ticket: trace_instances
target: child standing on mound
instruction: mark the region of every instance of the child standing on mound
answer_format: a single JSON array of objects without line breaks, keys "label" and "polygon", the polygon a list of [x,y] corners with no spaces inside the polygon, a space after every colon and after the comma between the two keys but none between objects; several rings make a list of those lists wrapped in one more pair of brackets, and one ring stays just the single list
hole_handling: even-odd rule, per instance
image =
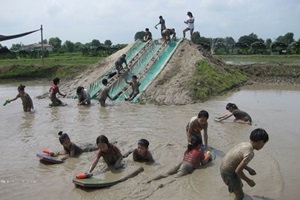
[{"label": "child standing on mound", "polygon": [[58,86],[60,82],[60,79],[59,78],[55,78],[54,80],[53,78],[53,83],[49,90],[50,94],[50,99],[52,103],[51,106],[58,106],[63,105],[62,101],[61,101],[57,98],[56,94],[58,94],[64,97],[67,95],[60,93]]},{"label": "child standing on mound", "polygon": [[230,111],[231,113],[231,114],[225,115],[221,117],[219,117],[220,120],[218,121],[222,121],[232,116],[232,115],[236,118],[235,119],[234,121],[238,123],[247,124],[251,125],[252,124],[252,120],[249,114],[243,111],[239,110],[235,103],[228,103],[226,106],[226,110]]},{"label": "child standing on mound", "polygon": [[202,110],[198,113],[198,116],[192,117],[190,121],[187,125],[186,128],[188,143],[192,142],[191,141],[191,136],[197,137],[202,141],[203,141],[202,138],[201,130],[204,130],[204,143],[206,148],[208,148],[208,135],[207,133],[208,125],[207,121],[209,117],[208,111]]},{"label": "child standing on mound", "polygon": [[126,83],[131,85],[132,89],[132,91],[128,98],[125,98],[125,101],[130,101],[134,99],[139,93],[139,86],[141,85],[139,81],[137,81],[137,77],[138,76],[134,75],[132,77],[132,82],[128,82],[125,78],[125,81]]},{"label": "child standing on mound", "polygon": [[59,140],[60,142],[63,146],[64,150],[63,152],[59,152],[58,155],[68,155],[64,157],[60,160],[65,160],[69,157],[77,157],[82,154],[83,150],[75,144],[71,142],[71,141],[67,133],[63,133],[61,130],[58,134],[59,136]]},{"label": "child standing on mound", "polygon": [[198,149],[200,149],[202,144],[202,140],[200,138],[192,136],[190,144],[189,143],[188,148],[184,154],[184,157],[181,163],[177,165],[166,173],[161,175],[159,175],[152,179],[147,182],[149,183],[153,181],[153,180],[157,180],[168,176],[176,173],[176,177],[180,177],[186,175],[190,173],[195,169],[196,169],[200,167],[200,165],[204,165],[208,163],[211,159],[210,156],[205,157],[203,153]]},{"label": "child standing on mound", "polygon": [[142,139],[138,141],[137,147],[133,152],[133,160],[136,162],[154,162],[154,160],[151,153],[148,149],[149,145],[149,141],[145,139]]},{"label": "child standing on mound", "polygon": [[246,176],[243,171],[243,169],[247,170],[250,175],[256,175],[256,171],[247,166],[254,156],[254,150],[259,150],[263,148],[266,143],[269,139],[267,132],[263,129],[258,128],[252,131],[250,135],[250,142],[241,143],[230,150],[224,157],[221,164],[220,169],[221,176],[224,182],[228,187],[229,192],[235,194],[235,200],[242,200],[244,196],[244,193],[242,188],[243,186],[241,179],[247,182],[249,186],[253,187],[256,185],[254,181]]},{"label": "child standing on mound", "polygon": [[23,111],[26,112],[31,112],[32,109],[34,109],[33,104],[33,102],[31,98],[25,91],[25,85],[20,84],[20,86],[18,86],[18,92],[19,94],[14,98],[10,100],[7,100],[8,104],[9,103],[16,100],[16,99],[21,98],[23,106]]},{"label": "child standing on mound", "polygon": [[99,149],[99,150],[95,159],[92,165],[89,170],[89,173],[93,173],[92,172],[96,166],[101,156],[104,160],[108,166],[114,166],[116,169],[121,167],[122,155],[117,147],[109,142],[107,137],[103,135],[101,135],[96,139],[96,143]]}]

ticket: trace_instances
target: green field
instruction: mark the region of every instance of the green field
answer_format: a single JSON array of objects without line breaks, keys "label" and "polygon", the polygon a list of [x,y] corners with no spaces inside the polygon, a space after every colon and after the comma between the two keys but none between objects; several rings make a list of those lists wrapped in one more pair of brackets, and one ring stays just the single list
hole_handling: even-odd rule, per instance
[{"label": "green field", "polygon": [[27,59],[23,58],[19,59],[0,59],[0,79],[11,79],[22,78],[26,79],[47,78],[59,77],[64,78],[71,78],[81,73],[90,67],[94,64],[102,60],[104,57],[86,57],[81,55],[81,53],[68,53],[64,54],[52,54],[48,57],[44,59],[44,65],[42,59]]},{"label": "green field", "polygon": [[293,65],[300,66],[300,55],[216,55],[215,57],[227,63],[232,64],[257,64],[255,63],[264,64],[280,64],[278,63],[285,65]]}]

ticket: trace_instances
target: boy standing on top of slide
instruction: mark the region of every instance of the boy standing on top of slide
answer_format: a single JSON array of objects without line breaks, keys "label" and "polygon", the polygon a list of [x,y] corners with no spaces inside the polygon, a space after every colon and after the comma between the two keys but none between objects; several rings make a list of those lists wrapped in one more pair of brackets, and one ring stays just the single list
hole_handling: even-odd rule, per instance
[{"label": "boy standing on top of slide", "polygon": [[230,150],[224,157],[221,164],[220,169],[221,176],[224,182],[228,187],[229,192],[235,194],[235,200],[242,200],[244,196],[244,193],[242,188],[243,186],[241,179],[247,182],[249,186],[253,187],[257,184],[253,180],[249,178],[244,174],[243,169],[247,170],[250,175],[256,175],[256,171],[247,166],[254,156],[254,149],[259,150],[263,148],[265,144],[269,139],[267,132],[263,129],[259,128],[252,131],[250,135],[250,142],[244,142],[239,144]]}]

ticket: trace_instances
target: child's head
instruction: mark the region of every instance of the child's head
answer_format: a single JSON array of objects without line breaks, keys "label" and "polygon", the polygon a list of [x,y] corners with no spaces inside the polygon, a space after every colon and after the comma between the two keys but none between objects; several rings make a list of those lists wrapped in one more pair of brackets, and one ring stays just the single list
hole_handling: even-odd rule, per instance
[{"label": "child's head", "polygon": [[145,139],[141,139],[140,141],[139,139],[137,146],[137,150],[140,155],[146,155],[146,154],[148,150],[149,145],[149,141]]},{"label": "child's head", "polygon": [[198,122],[201,124],[206,124],[209,117],[209,115],[207,111],[203,110],[201,110],[198,114],[197,119],[198,117]]},{"label": "child's head", "polygon": [[60,142],[63,146],[68,148],[71,144],[71,142],[69,136],[68,137],[67,133],[63,133],[61,130],[58,134],[59,136],[59,140]]},{"label": "child's head", "polygon": [[191,136],[191,141],[188,145],[188,151],[190,151],[195,148],[200,149],[202,144],[202,139],[198,137]]},{"label": "child's head", "polygon": [[107,79],[103,79],[102,82],[103,85],[107,85],[108,81]]},{"label": "child's head", "polygon": [[58,78],[54,78],[53,81],[54,84],[57,85],[60,83],[60,79]]},{"label": "child's head", "polygon": [[193,17],[192,13],[191,12],[187,12],[187,14],[189,17]]},{"label": "child's head", "polygon": [[228,103],[226,106],[226,110],[230,111],[231,112],[239,108],[235,105],[237,104],[232,103]]},{"label": "child's head", "polygon": [[125,58],[126,58],[126,54],[122,54],[122,57]]},{"label": "child's head", "polygon": [[77,95],[80,95],[82,92],[84,88],[85,87],[79,86],[76,91]]},{"label": "child's head", "polygon": [[263,148],[266,142],[268,142],[269,138],[268,134],[267,133],[264,129],[258,128],[254,130],[253,130],[250,135],[250,139],[254,149],[259,150]]},{"label": "child's head", "polygon": [[132,81],[135,81],[133,82],[137,81],[137,76],[135,75],[132,76]]},{"label": "child's head", "polygon": [[101,152],[107,152],[110,145],[107,137],[103,135],[100,135],[98,138],[97,136],[96,143]]},{"label": "child's head", "polygon": [[20,84],[18,87],[18,92],[24,92],[25,89],[25,85]]},{"label": "child's head", "polygon": [[159,19],[162,19],[164,17],[160,16],[159,15]]},{"label": "child's head", "polygon": [[149,30],[149,28],[146,28],[145,31],[148,32]]}]

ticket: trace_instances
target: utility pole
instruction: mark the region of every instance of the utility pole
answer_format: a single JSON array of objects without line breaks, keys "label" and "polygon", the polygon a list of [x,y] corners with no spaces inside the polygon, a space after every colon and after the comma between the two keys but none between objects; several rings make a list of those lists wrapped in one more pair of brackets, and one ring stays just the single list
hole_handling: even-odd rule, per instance
[{"label": "utility pole", "polygon": [[42,24],[40,29],[41,31],[41,52],[42,62],[44,66],[44,56],[43,43],[43,27]]}]

